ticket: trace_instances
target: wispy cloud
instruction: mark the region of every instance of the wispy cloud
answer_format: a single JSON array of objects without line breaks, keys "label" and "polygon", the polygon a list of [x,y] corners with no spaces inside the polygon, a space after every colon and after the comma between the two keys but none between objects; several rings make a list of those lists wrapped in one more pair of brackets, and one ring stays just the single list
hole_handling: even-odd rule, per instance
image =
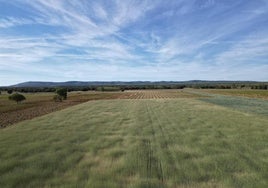
[{"label": "wispy cloud", "polygon": [[[22,74],[33,75],[24,78],[39,80],[37,72],[46,74],[48,78],[56,78],[52,76],[61,72],[61,80],[132,80],[159,80],[216,79],[245,79],[247,73],[252,76],[246,79],[267,80],[268,76],[252,73],[256,71],[267,72],[267,30],[268,3],[262,0],[250,1],[217,1],[213,0],[191,1],[182,0],[169,2],[148,0],[141,1],[133,0],[122,1],[118,0],[108,1],[103,0],[95,1],[35,0],[16,0],[9,2],[3,2],[7,13],[0,13],[0,73],[5,75],[0,84],[8,85],[7,72],[11,72],[10,77],[14,76],[13,68]],[[244,73],[236,71],[238,66]]]},{"label": "wispy cloud", "polygon": [[[266,58],[267,60],[268,54],[267,55],[268,49],[268,37],[264,38],[252,39],[248,39],[244,41],[237,42],[227,50],[219,54],[216,59],[216,62],[222,64],[238,62],[242,63],[246,61],[246,62],[255,63],[267,63]],[[249,62],[252,61],[254,62]]]},{"label": "wispy cloud", "polygon": [[32,20],[20,18],[8,17],[6,18],[4,18],[0,19],[0,28],[6,28],[15,26],[22,25],[32,24],[33,22]]}]

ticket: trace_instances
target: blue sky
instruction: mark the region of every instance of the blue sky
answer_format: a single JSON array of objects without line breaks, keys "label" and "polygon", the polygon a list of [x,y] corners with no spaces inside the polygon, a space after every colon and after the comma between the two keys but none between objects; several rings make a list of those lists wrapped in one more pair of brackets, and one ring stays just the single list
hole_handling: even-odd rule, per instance
[{"label": "blue sky", "polygon": [[268,81],[268,0],[262,0],[134,0],[39,0],[0,0],[0,85],[9,85],[26,81],[67,81],[71,80],[90,81],[123,81],[146,80],[150,81],[171,80],[175,81],[186,80],[245,80]]}]

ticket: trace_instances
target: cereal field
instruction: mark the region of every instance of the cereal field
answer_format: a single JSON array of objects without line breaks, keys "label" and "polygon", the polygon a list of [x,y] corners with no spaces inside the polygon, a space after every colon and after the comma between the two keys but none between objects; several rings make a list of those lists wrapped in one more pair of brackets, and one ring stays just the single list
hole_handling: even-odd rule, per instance
[{"label": "cereal field", "polygon": [[252,99],[241,97],[232,97],[218,95],[207,97],[197,91],[166,91],[157,90],[153,91],[128,91],[121,94],[117,93],[116,99],[93,100],[42,116],[0,129],[0,187],[63,187],[116,188],[120,187],[139,188],[147,187],[156,188],[213,188],[217,187],[250,188],[254,187],[263,188],[268,187],[268,101],[261,99]]}]

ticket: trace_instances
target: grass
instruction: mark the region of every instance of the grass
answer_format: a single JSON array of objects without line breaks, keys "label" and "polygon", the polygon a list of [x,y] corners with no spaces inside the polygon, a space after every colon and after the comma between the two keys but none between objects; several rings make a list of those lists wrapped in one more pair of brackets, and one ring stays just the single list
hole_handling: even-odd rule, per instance
[{"label": "grass", "polygon": [[230,109],[237,110],[242,112],[255,114],[264,116],[268,117],[268,101],[267,101],[260,99],[255,99],[251,98],[247,99],[239,97],[230,97],[219,95],[221,96],[217,96],[206,98],[201,98],[200,100],[214,104],[230,108]]},{"label": "grass", "polygon": [[232,96],[236,96],[252,98],[268,99],[268,90],[262,90],[244,89],[205,89],[201,91],[214,94],[218,94]]},{"label": "grass", "polygon": [[[242,111],[193,98],[179,99],[107,100],[92,101],[44,116],[20,123],[0,130],[0,187],[152,187],[246,187],[268,187],[268,120],[267,116]],[[267,104],[267,100],[262,102]],[[253,107],[255,103],[250,103]]]}]

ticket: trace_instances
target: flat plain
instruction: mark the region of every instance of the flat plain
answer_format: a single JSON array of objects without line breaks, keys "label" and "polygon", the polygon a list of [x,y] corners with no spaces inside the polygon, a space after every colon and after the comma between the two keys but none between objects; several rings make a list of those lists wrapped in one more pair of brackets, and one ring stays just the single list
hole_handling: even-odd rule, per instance
[{"label": "flat plain", "polygon": [[8,126],[19,122],[25,120],[32,119],[39,116],[50,113],[72,106],[85,102],[93,100],[99,100],[126,99],[141,99],[164,98],[191,97],[195,96],[194,94],[190,94],[186,92],[180,91],[180,92],[172,90],[145,90],[132,90],[134,91],[118,92],[100,92],[96,91],[76,92],[69,92],[68,96],[68,100],[64,100],[63,102],[54,102],[52,99],[55,94],[50,92],[30,93],[23,93],[27,100],[17,105],[14,101],[8,100],[8,94],[6,93],[0,95],[0,128]]},{"label": "flat plain", "polygon": [[183,187],[187,188],[200,187],[268,187],[268,101],[264,99],[254,99],[245,97],[229,96],[208,93],[208,97],[201,90],[176,90],[170,91],[159,90],[155,91],[131,91],[113,100],[95,100],[84,103],[0,129],[0,187],[173,187]]}]

